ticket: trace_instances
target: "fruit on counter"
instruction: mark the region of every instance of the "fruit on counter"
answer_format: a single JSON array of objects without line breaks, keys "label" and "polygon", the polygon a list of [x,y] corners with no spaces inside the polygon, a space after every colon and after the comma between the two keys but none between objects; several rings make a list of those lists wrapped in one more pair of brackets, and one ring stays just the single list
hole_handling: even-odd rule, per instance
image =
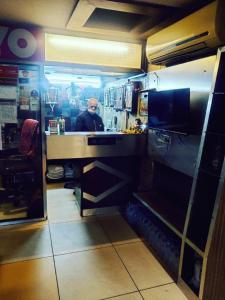
[{"label": "fruit on counter", "polygon": [[139,134],[144,133],[144,131],[140,129],[126,129],[122,131],[123,133],[130,134]]}]

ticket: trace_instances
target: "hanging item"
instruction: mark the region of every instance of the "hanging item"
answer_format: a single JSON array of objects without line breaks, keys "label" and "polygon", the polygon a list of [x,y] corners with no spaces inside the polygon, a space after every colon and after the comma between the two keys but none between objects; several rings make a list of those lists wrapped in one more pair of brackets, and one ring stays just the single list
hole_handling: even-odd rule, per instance
[{"label": "hanging item", "polygon": [[136,114],[137,112],[138,94],[141,88],[141,82],[139,81],[135,81],[131,82],[129,79],[127,85],[126,83],[125,94],[125,109],[132,114]]},{"label": "hanging item", "polygon": [[148,114],[148,92],[143,92],[139,94],[139,115],[142,116],[147,116]]}]

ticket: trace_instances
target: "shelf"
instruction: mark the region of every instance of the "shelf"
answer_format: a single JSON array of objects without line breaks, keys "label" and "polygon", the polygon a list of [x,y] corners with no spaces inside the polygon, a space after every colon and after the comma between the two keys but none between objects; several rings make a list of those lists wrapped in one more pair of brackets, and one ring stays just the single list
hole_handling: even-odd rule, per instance
[{"label": "shelf", "polygon": [[175,281],[177,281],[178,277],[181,243],[182,245],[182,239],[175,233],[154,214],[153,214],[151,210],[144,206],[138,199],[129,203],[124,212],[125,217],[134,229],[143,239],[148,246],[152,249],[159,259],[162,264]]},{"label": "shelf", "polygon": [[182,271],[181,277],[185,282],[197,296],[199,296],[201,277],[202,270],[203,264],[203,257],[198,255],[198,253],[192,248],[187,244],[185,244],[184,251],[184,257]]},{"label": "shelf", "polygon": [[171,203],[171,199],[165,198],[167,197],[151,192],[147,192],[149,193],[134,193],[135,198],[137,199],[155,215],[168,227],[176,234],[182,239],[182,235],[186,216],[186,209],[181,207],[174,206],[174,203]]},{"label": "shelf", "polygon": [[142,93],[151,91],[151,89],[142,89],[144,90],[139,90],[138,93]]},{"label": "shelf", "polygon": [[204,168],[200,167],[199,170],[201,172],[213,177],[219,178],[221,177],[216,174],[212,172],[207,170]]},{"label": "shelf", "polygon": [[46,176],[46,183],[50,184],[51,183],[65,183],[69,181],[70,180],[65,178],[65,177],[58,179],[51,179]]},{"label": "shelf", "polygon": [[216,93],[214,94],[213,94],[211,106],[208,120],[207,131],[215,132],[219,134],[225,135],[225,129],[223,125],[224,123],[225,102],[225,95],[220,93],[221,94]]},{"label": "shelf", "polygon": [[16,98],[0,98],[0,101],[3,102],[11,101],[15,101],[18,99]]},{"label": "shelf", "polygon": [[211,93],[214,95],[225,95],[225,92],[218,92],[220,91],[217,92],[215,91]]},{"label": "shelf", "polygon": [[191,208],[189,224],[187,231],[187,238],[200,249],[204,251],[206,245],[210,227],[210,225],[213,213],[217,191],[219,183],[219,178],[208,173],[199,170],[196,183],[195,192],[193,199],[192,210]]},{"label": "shelf", "polygon": [[219,133],[214,131],[210,131],[208,130],[204,133],[206,134],[215,136],[219,136],[224,137],[225,135],[224,133]]},{"label": "shelf", "polygon": [[156,91],[156,89],[155,88],[151,89],[150,88],[146,89],[143,89],[138,91],[138,93],[140,93],[152,91]]},{"label": "shelf", "polygon": [[188,239],[186,239],[185,242],[194,250],[195,250],[196,253],[203,258],[204,258],[204,252],[197,247],[193,242]]}]

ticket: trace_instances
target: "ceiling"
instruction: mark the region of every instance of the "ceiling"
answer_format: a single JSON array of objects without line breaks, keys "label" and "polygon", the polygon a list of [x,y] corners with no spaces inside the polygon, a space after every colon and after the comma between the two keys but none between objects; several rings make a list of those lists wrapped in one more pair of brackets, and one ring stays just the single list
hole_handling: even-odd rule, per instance
[{"label": "ceiling", "polygon": [[0,25],[18,24],[23,25],[30,24],[40,26],[50,33],[91,37],[114,40],[135,41],[143,41],[148,36],[154,33],[169,24],[212,1],[207,0],[129,0],[112,1],[110,0],[18,0],[14,1],[6,0],[0,0]]}]

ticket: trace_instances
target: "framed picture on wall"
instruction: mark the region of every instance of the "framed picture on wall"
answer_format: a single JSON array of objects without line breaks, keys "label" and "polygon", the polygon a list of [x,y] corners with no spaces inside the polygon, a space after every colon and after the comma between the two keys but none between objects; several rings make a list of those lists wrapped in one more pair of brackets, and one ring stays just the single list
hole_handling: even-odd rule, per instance
[{"label": "framed picture on wall", "polygon": [[117,86],[116,93],[115,106],[113,107],[117,110],[122,110],[124,109],[125,99],[125,86],[119,86],[118,88]]},{"label": "framed picture on wall", "polygon": [[133,81],[135,82],[129,82],[126,84],[125,95],[125,109],[131,113],[132,114],[136,114],[137,111],[138,95],[141,85],[141,82],[137,81]]},{"label": "framed picture on wall", "polygon": [[104,103],[105,107],[109,107],[110,105],[110,96],[109,89],[106,89],[104,92]]},{"label": "framed picture on wall", "polygon": [[139,115],[142,116],[147,116],[148,114],[148,92],[142,92],[144,93],[140,93],[139,96]]},{"label": "framed picture on wall", "polygon": [[116,92],[116,88],[110,88],[109,91],[109,105],[110,107],[114,107],[115,105]]}]

